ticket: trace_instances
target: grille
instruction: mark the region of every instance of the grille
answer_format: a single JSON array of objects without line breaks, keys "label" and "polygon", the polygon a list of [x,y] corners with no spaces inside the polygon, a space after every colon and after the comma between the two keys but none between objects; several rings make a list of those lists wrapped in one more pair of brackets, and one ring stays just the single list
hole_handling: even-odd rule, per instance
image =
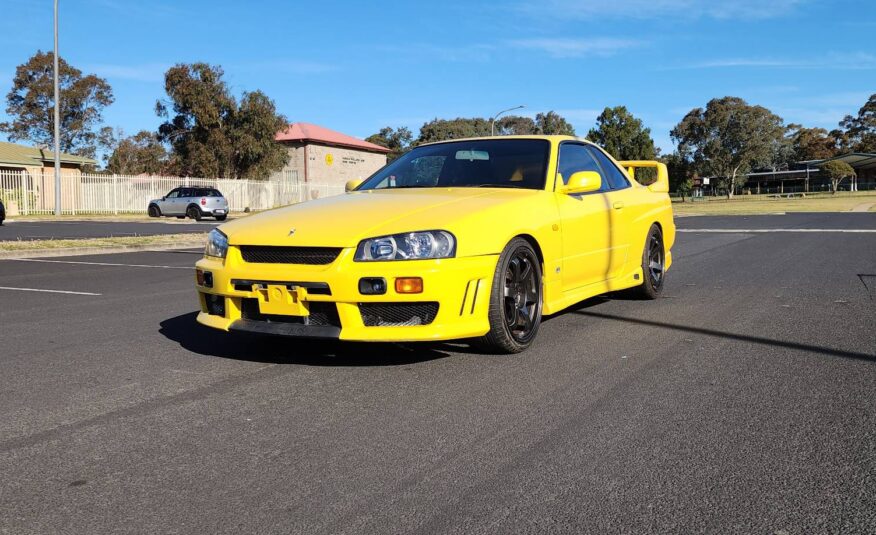
[{"label": "grille", "polygon": [[242,301],[241,315],[243,319],[248,320],[261,321],[271,323],[288,323],[306,325],[331,326],[341,327],[336,304],[329,302],[309,302],[309,308],[310,312],[309,316],[294,316],[262,314],[259,309],[259,303],[257,298],[244,298]]},{"label": "grille", "polygon": [[291,264],[326,265],[332,263],[341,252],[341,248],[325,247],[294,247],[272,246],[240,246],[242,256],[245,262],[254,263]]},{"label": "grille", "polygon": [[417,303],[360,303],[359,307],[364,325],[369,327],[380,326],[405,326],[428,325],[435,319],[440,305],[436,302],[419,302]]}]

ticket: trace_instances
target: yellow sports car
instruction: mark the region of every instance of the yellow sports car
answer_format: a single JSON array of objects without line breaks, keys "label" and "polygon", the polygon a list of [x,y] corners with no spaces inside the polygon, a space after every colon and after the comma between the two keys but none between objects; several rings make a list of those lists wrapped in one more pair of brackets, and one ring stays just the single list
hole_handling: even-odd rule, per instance
[{"label": "yellow sports car", "polygon": [[[220,330],[363,341],[411,341],[472,339],[497,352],[521,352],[534,341],[543,315],[556,313],[589,297],[628,288],[643,298],[655,299],[663,288],[675,235],[665,164],[649,161],[616,161],[595,144],[569,136],[511,136],[457,140],[418,146],[365,180],[348,182],[346,194],[289,206],[227,223],[210,233],[205,255],[195,268],[201,309],[198,322]],[[655,168],[656,181],[645,187],[634,180],[636,168]]]}]

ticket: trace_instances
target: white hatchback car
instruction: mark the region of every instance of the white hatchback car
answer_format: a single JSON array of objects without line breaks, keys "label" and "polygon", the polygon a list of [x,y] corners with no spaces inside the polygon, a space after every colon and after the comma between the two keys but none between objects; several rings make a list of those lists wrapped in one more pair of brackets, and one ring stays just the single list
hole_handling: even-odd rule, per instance
[{"label": "white hatchback car", "polygon": [[213,217],[218,221],[224,221],[228,214],[228,202],[217,189],[208,187],[180,187],[172,190],[164,197],[150,201],[147,209],[149,217],[174,216],[181,218],[187,217],[199,221],[204,217]]}]

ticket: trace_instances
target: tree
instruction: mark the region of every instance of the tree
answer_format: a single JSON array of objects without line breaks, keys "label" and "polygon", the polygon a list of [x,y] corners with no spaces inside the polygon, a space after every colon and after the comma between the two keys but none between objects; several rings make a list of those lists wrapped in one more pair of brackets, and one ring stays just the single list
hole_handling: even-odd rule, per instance
[{"label": "tree", "polygon": [[683,202],[686,195],[690,194],[693,183],[694,173],[691,163],[684,158],[680,153],[676,152],[664,158],[663,161],[667,166],[670,191],[674,191],[680,194]]},{"label": "tree", "polygon": [[489,136],[491,132],[490,123],[489,119],[479,118],[458,118],[449,120],[436,118],[424,124],[421,128],[416,144],[455,139],[484,136]]},{"label": "tree", "polygon": [[283,168],[289,160],[289,154],[285,147],[275,141],[276,134],[289,125],[284,116],[277,113],[274,102],[261,91],[243,92],[239,107],[233,115],[228,128],[233,153],[231,160],[234,171],[232,175],[236,178],[245,178],[262,179],[267,178],[274,172]]},{"label": "tree", "polygon": [[560,115],[553,111],[545,113],[538,113],[535,118],[536,130],[534,133],[544,135],[567,135],[572,136],[576,135],[573,126],[569,123]]},{"label": "tree", "polygon": [[143,130],[132,136],[126,138],[121,130],[114,132],[106,127],[101,134],[104,145],[112,151],[105,158],[105,171],[116,174],[134,175],[143,173],[150,174],[161,174],[168,165],[167,152],[155,133]]},{"label": "tree", "polygon": [[618,160],[652,160],[656,157],[658,152],[650,135],[650,129],[645,127],[640,119],[633,116],[624,105],[611,108],[606,107],[597,119],[596,126],[588,132],[587,139],[601,146]]},{"label": "tree", "polygon": [[511,115],[500,118],[496,121],[495,130],[498,135],[529,135],[537,133],[537,126],[535,121],[531,118],[522,116]]},{"label": "tree", "polygon": [[727,189],[728,197],[732,197],[744,174],[754,167],[770,165],[777,153],[776,146],[782,144],[785,130],[782,119],[764,107],[751,105],[736,96],[710,100],[705,109],[699,108],[691,110],[671,132],[671,136],[678,145],[679,151],[701,174],[716,176]]},{"label": "tree", "polygon": [[876,94],[872,94],[864,105],[859,109],[857,117],[848,115],[840,122],[840,126],[844,129],[851,150],[855,152],[876,152]]},{"label": "tree", "polygon": [[[6,98],[7,104],[6,113],[12,120],[0,124],[0,131],[5,132],[11,141],[25,140],[53,147],[54,139],[54,128],[53,53],[38,51],[27,63],[17,66],[12,87]],[[68,64],[63,58],[59,58],[60,126],[60,147],[61,151],[94,158],[98,134],[96,130],[102,121],[102,110],[114,101],[112,90],[106,81],[92,74],[85,75],[78,69]]]},{"label": "tree", "polygon": [[387,161],[393,161],[408,151],[411,147],[413,136],[410,130],[406,127],[402,127],[395,129],[388,126],[381,128],[379,132],[368,137],[365,141],[379,145],[390,150],[387,156]]},{"label": "tree", "polygon": [[261,91],[244,92],[239,105],[222,78],[224,73],[221,67],[200,63],[175,65],[165,73],[165,89],[171,102],[156,102],[156,113],[167,120],[158,129],[158,140],[171,144],[174,172],[185,175],[218,177],[263,179],[284,166],[288,159],[286,148],[275,141],[276,134],[288,125],[286,118],[277,113],[274,103]]},{"label": "tree", "polygon": [[853,168],[846,162],[839,160],[832,160],[825,162],[819,166],[822,173],[830,180],[832,193],[836,193],[839,185],[844,179],[856,177],[856,174]]},{"label": "tree", "polygon": [[790,133],[788,137],[790,144],[791,153],[790,158],[797,162],[813,160],[821,160],[833,157],[838,154],[836,139],[826,130],[822,128],[807,128],[793,124],[788,127]]},{"label": "tree", "polygon": [[[506,116],[496,121],[494,126],[496,135],[532,135],[536,134],[551,135],[575,135],[574,128],[561,116],[552,110],[546,113],[538,113],[534,120],[526,117],[518,116]],[[434,119],[426,123],[421,127],[419,136],[414,145],[431,142],[472,137],[491,136],[491,130],[490,119],[479,118]]]}]

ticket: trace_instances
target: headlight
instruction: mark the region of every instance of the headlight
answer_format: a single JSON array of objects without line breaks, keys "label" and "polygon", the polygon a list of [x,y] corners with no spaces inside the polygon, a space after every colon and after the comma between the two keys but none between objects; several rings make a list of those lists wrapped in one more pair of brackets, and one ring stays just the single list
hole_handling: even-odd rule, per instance
[{"label": "headlight", "polygon": [[205,250],[205,255],[207,256],[219,258],[225,258],[228,247],[228,238],[220,231],[216,229],[212,229],[208,235],[208,238]]},{"label": "headlight", "polygon": [[358,245],[354,261],[377,261],[429,259],[454,257],[456,250],[455,237],[449,232],[441,230],[414,232],[378,237],[364,240]]}]

